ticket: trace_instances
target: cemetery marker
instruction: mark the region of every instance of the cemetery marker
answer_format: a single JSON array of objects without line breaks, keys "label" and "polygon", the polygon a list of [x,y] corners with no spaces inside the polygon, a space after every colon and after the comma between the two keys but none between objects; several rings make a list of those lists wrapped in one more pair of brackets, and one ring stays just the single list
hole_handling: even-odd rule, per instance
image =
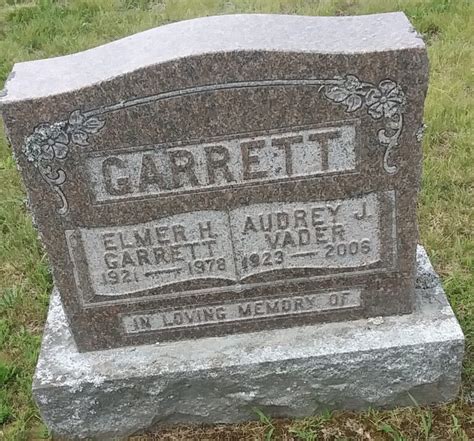
[{"label": "cemetery marker", "polygon": [[[29,203],[53,270],[55,282],[65,314],[51,311],[57,321],[66,319],[79,352],[164,343],[171,353],[192,338],[196,347],[208,345],[209,337],[219,337],[240,352],[257,333],[265,331],[270,342],[278,335],[292,335],[291,327],[306,325],[309,337],[314,329],[325,329],[330,348],[337,329],[347,329],[370,317],[395,316],[409,328],[420,312],[415,291],[417,234],[416,204],[421,172],[421,126],[428,71],[425,45],[402,13],[354,17],[309,17],[266,15],[244,15],[209,17],[168,25],[74,55],[16,64],[0,101],[2,115],[27,191]],[[111,430],[120,434],[145,425],[137,420]],[[40,360],[36,381],[51,367]],[[274,362],[294,357],[287,349]],[[416,386],[403,380],[402,393]],[[295,414],[312,412],[304,403]],[[228,421],[243,419],[239,409]],[[86,426],[84,434],[103,433]],[[458,351],[461,338],[457,337],[452,350]],[[396,403],[387,398],[376,405]]]}]

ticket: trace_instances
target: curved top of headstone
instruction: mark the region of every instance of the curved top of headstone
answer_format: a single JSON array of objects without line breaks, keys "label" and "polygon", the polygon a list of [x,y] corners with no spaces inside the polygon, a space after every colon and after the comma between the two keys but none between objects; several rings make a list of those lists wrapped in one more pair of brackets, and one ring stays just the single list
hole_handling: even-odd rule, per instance
[{"label": "curved top of headstone", "polygon": [[163,63],[171,60],[205,54],[238,51],[264,51],[299,52],[334,54],[364,53],[424,47],[424,43],[402,12],[359,16],[337,17],[319,17],[261,14],[224,15],[200,18],[174,23],[149,30],[82,52],[65,56],[16,64],[0,96],[0,104],[45,97],[84,88],[147,66]]}]

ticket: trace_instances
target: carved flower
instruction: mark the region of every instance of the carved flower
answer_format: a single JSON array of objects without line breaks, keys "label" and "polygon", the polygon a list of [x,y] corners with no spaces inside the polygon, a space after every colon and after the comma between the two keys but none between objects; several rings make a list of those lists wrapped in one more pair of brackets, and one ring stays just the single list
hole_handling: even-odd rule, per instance
[{"label": "carved flower", "polygon": [[88,144],[88,139],[89,135],[97,132],[104,126],[105,122],[100,120],[95,117],[86,118],[86,116],[79,111],[81,110],[77,110],[72,112],[69,118],[68,123],[68,131],[71,135],[72,142],[76,144],[84,146]]},{"label": "carved flower", "polygon": [[324,89],[324,93],[327,98],[337,103],[341,103],[345,105],[348,112],[353,112],[359,109],[362,104],[362,98],[359,94],[363,93],[362,89],[363,85],[355,75],[347,75],[339,85],[329,86]]},{"label": "carved flower", "polygon": [[37,162],[40,160],[52,160],[55,158],[63,159],[67,156],[69,139],[63,128],[63,124],[55,124],[51,125],[47,124],[41,124],[36,127],[32,135],[27,138],[24,148],[24,152],[29,162]]},{"label": "carved flower", "polygon": [[396,83],[391,80],[385,80],[380,82],[378,88],[376,88],[369,90],[366,96],[366,103],[368,107],[367,112],[375,119],[379,119],[383,116],[387,118],[391,118],[396,115],[400,108],[405,102],[405,97],[403,91]]},{"label": "carved flower", "polygon": [[72,142],[83,146],[88,144],[88,138],[89,134],[95,133],[102,129],[105,123],[94,116],[87,117],[78,110],[70,114],[68,121],[57,122],[53,124],[45,123],[40,124],[36,127],[31,135],[25,138],[25,142],[22,150],[28,161],[33,163],[46,183],[50,185],[59,199],[61,205],[57,210],[58,214],[65,215],[68,211],[68,202],[66,197],[62,188],[67,179],[66,173],[58,164],[53,161],[56,158],[61,159],[65,159],[68,153],[68,145]]}]

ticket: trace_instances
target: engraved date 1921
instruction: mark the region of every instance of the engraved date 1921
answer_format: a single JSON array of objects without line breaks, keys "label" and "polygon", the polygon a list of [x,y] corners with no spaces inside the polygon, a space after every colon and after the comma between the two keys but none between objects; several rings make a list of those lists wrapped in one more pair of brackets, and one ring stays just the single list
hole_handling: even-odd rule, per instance
[{"label": "engraved date 1921", "polygon": [[136,272],[124,269],[119,270],[110,270],[102,273],[102,281],[104,285],[110,285],[123,284],[135,282],[139,282]]}]

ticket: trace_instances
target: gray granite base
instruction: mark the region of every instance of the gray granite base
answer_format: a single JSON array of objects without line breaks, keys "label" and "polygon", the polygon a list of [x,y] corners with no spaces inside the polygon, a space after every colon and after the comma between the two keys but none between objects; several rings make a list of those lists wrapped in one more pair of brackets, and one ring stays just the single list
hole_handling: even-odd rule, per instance
[{"label": "gray granite base", "polygon": [[439,281],[423,249],[419,246],[417,259],[418,267],[416,310],[413,314],[243,334],[83,353],[77,351],[66,321],[58,293],[53,294],[42,346],[33,385],[33,392],[43,419],[54,434],[67,438],[111,439],[125,436],[150,427],[184,423],[223,423],[238,422],[256,418],[253,407],[258,407],[271,416],[303,417],[328,409],[358,409],[412,405],[414,400],[420,404],[448,401],[455,397],[459,388],[464,344],[464,337]]}]

